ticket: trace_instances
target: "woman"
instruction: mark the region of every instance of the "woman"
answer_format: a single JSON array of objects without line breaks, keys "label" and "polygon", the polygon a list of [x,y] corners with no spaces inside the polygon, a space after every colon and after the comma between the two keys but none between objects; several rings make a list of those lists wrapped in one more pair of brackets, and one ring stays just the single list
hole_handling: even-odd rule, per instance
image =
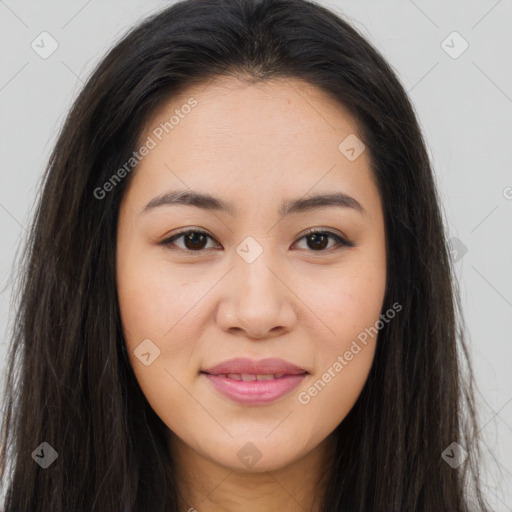
[{"label": "woman", "polygon": [[1,472],[7,476],[6,452],[12,446],[13,459],[5,511],[211,511],[215,510],[346,511],[487,511],[477,473],[478,444],[471,375],[462,373],[459,358],[466,355],[464,333],[430,161],[410,101],[388,64],[351,26],[325,8],[305,0],[186,0],[170,7],[131,30],[100,63],[73,106],[51,157],[23,266],[20,304],[10,357]]}]

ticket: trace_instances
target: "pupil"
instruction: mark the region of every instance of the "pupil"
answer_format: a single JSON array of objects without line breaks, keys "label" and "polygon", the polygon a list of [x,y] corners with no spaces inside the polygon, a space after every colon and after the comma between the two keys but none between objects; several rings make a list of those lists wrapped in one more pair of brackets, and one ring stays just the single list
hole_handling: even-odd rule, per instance
[{"label": "pupil", "polygon": [[[204,239],[201,241],[205,242],[206,239],[206,237],[202,234],[194,232],[192,232],[185,236],[185,246],[190,249],[201,249],[205,246],[204,242],[201,246],[201,243],[199,248],[197,245],[193,245],[198,243],[197,237]],[[192,242],[192,247],[188,247],[188,242]]]},{"label": "pupil", "polygon": [[313,240],[313,243],[315,243],[317,237],[318,237],[322,238],[324,243],[321,244],[321,247],[318,247],[317,245],[316,249],[320,248],[321,249],[325,248],[327,245],[326,243],[327,237],[323,234],[314,233],[309,236],[309,241]]}]

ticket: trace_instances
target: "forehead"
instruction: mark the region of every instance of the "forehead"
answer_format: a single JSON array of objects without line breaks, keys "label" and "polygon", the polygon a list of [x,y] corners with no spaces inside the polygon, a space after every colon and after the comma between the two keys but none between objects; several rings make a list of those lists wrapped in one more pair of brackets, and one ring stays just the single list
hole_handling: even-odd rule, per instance
[{"label": "forehead", "polygon": [[171,189],[191,187],[195,190],[208,191],[214,190],[229,196],[241,187],[259,194],[272,190],[277,194],[303,195],[318,184],[324,193],[337,184],[342,184],[348,193],[372,180],[369,157],[364,150],[357,159],[351,161],[340,151],[340,144],[349,137],[360,137],[357,122],[345,108],[321,90],[299,79],[279,79],[253,84],[233,78],[221,77],[205,83],[192,86],[163,103],[148,119],[139,139],[141,145],[151,137],[156,145],[138,165],[135,180],[154,195],[164,187]]},{"label": "forehead", "polygon": [[[233,138],[236,134],[253,136],[260,135],[262,140],[267,136],[276,135],[276,129],[283,132],[283,139],[292,134],[294,135],[346,131],[350,133],[358,133],[357,121],[345,107],[321,89],[298,78],[274,78],[262,82],[252,83],[238,78],[222,76],[189,87],[160,104],[151,114],[145,126],[142,136],[151,132],[152,128],[156,127],[174,117],[173,127],[166,131],[181,132],[180,125],[188,125],[206,132],[202,136],[211,139]],[[198,103],[191,109],[186,106],[192,99]],[[191,117],[192,121],[183,122]]]}]

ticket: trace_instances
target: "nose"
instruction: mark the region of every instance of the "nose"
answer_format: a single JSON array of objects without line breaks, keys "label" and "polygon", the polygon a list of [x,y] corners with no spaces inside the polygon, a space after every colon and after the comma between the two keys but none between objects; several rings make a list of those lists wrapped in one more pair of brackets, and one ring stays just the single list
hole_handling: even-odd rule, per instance
[{"label": "nose", "polygon": [[248,263],[236,255],[234,266],[228,277],[227,286],[217,312],[217,322],[220,328],[229,333],[247,337],[253,339],[266,339],[282,335],[293,330],[297,320],[297,316],[295,300],[297,300],[283,272],[279,271],[278,267],[266,258],[264,253],[255,261]]}]

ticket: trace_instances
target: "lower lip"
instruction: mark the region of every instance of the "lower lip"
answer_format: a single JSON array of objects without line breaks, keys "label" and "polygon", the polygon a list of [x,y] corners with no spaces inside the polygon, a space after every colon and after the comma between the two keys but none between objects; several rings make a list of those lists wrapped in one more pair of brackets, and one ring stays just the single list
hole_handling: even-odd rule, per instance
[{"label": "lower lip", "polygon": [[239,403],[251,405],[264,404],[269,403],[278,399],[285,395],[300,384],[307,374],[291,375],[286,375],[281,378],[263,381],[241,381],[232,379],[225,377],[202,373],[208,380],[218,391],[232,400]]}]

